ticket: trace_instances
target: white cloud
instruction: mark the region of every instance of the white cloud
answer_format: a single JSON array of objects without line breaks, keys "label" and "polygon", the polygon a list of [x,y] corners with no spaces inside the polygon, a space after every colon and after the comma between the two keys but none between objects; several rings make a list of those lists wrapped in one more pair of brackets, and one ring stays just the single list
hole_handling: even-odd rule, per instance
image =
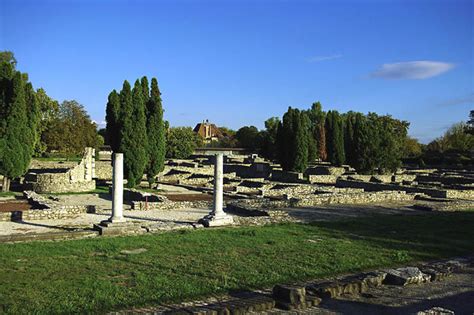
[{"label": "white cloud", "polygon": [[450,70],[454,67],[454,64],[442,62],[432,61],[411,61],[407,62],[403,62],[387,64],[383,64],[379,69],[371,74],[371,77],[377,78],[388,79],[425,79],[439,75]]},{"label": "white cloud", "polygon": [[312,63],[331,60],[342,58],[341,57],[344,55],[340,54],[333,54],[335,55],[319,56],[315,56],[308,58],[308,62]]}]

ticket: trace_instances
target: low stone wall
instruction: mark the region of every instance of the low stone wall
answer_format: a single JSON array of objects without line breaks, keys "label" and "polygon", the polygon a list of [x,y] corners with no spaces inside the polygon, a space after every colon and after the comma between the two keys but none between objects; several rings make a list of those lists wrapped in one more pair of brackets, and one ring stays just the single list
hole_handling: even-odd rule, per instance
[{"label": "low stone wall", "polygon": [[95,150],[92,148],[85,148],[83,158],[78,164],[73,167],[62,170],[52,171],[45,172],[41,171],[29,172],[25,177],[25,183],[26,189],[41,193],[81,192],[90,191],[96,189],[94,177],[95,179]]},{"label": "low stone wall", "polygon": [[304,178],[304,174],[302,173],[285,171],[275,170],[273,170],[271,177],[272,180],[277,181],[291,183],[299,183],[306,182],[308,181]]},{"label": "low stone wall", "polygon": [[[144,192],[134,189],[129,189],[125,188],[123,191],[123,196],[124,200],[131,201],[145,201],[146,197],[148,200],[148,202],[163,202],[169,200],[164,196],[163,196],[156,194]],[[112,187],[109,188],[109,193],[112,194]],[[145,194],[149,194],[149,196],[145,197]]]},{"label": "low stone wall", "polygon": [[378,183],[388,183],[392,182],[392,177],[394,176],[390,174],[391,175],[373,175],[370,180],[370,181]]},{"label": "low stone wall", "polygon": [[454,190],[448,189],[450,190],[446,190],[446,197],[448,198],[457,199],[474,200],[474,190]]},{"label": "low stone wall", "polygon": [[174,201],[154,202],[150,202],[149,201],[147,205],[144,201],[133,201],[132,204],[132,210],[171,210],[189,208],[208,208],[212,207],[212,201]]},{"label": "low stone wall", "polygon": [[392,182],[401,182],[406,181],[411,182],[415,180],[417,176],[418,175],[406,174],[397,174],[392,176]]},{"label": "low stone wall", "polygon": [[447,191],[438,189],[411,186],[391,184],[379,183],[366,182],[351,180],[346,180],[339,178],[336,183],[336,187],[361,188],[368,192],[387,191],[404,191],[408,193],[420,193],[428,195],[432,197],[441,198],[447,198]]},{"label": "low stone wall", "polygon": [[309,182],[312,184],[335,184],[337,180],[338,176],[334,175],[308,175]]},{"label": "low stone wall", "polygon": [[304,198],[292,198],[288,200],[251,199],[241,200],[235,201],[228,204],[231,208],[237,211],[244,209],[247,211],[253,211],[269,209],[278,209],[292,207],[307,207],[326,204],[365,204],[385,202],[411,201],[415,199],[415,195],[400,191],[385,191],[383,192],[335,194],[330,193],[315,195],[305,195]]},{"label": "low stone wall", "polygon": [[330,175],[338,177],[345,173],[346,169],[344,167],[324,166],[315,166],[317,167],[312,167],[307,169],[305,172],[306,175]]},{"label": "low stone wall", "polygon": [[113,169],[112,166],[111,161],[96,161],[95,164],[95,178],[101,180],[112,180]]},{"label": "low stone wall", "polygon": [[35,220],[60,219],[75,218],[84,213],[95,211],[95,207],[91,206],[65,205],[53,200],[48,199],[43,196],[39,195],[32,191],[25,191],[24,194],[30,204],[37,209],[6,212],[0,213],[0,221],[30,221]]},{"label": "low stone wall", "polygon": [[35,174],[30,177],[35,182],[27,183],[25,187],[39,193],[47,193],[78,192],[85,192],[94,190],[96,187],[96,183],[94,180],[88,181],[71,181],[69,173],[63,173],[55,174],[46,173],[42,174]]},{"label": "low stone wall", "polygon": [[422,182],[439,182],[446,185],[461,184],[474,184],[474,178],[470,177],[462,176],[452,176],[454,175],[446,176],[437,176],[433,175],[420,175],[416,176],[416,181],[421,183]]},{"label": "low stone wall", "polygon": [[12,214],[11,221],[27,221],[36,220],[59,219],[74,218],[79,216],[84,213],[89,212],[88,206],[77,206],[69,205],[67,206],[63,206],[59,208],[38,210],[34,210],[16,211]]},{"label": "low stone wall", "polygon": [[323,195],[305,196],[305,198],[300,199],[294,204],[299,207],[310,206],[325,204],[364,204],[386,202],[411,201],[414,200],[415,196],[414,194],[408,194],[403,191],[389,191],[385,192],[360,193],[352,194],[331,194]]}]

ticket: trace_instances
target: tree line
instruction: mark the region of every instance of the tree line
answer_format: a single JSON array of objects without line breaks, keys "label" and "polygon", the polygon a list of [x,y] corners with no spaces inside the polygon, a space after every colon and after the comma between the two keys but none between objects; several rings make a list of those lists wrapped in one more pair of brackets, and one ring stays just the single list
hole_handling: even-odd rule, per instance
[{"label": "tree line", "polygon": [[321,103],[315,102],[307,111],[289,107],[281,120],[277,117],[272,117],[265,122],[265,130],[259,131],[255,126],[246,126],[239,129],[235,135],[238,141],[238,145],[257,151],[265,157],[279,162],[284,170],[303,172],[309,164],[317,160],[326,161],[338,166],[349,164],[362,173],[383,173],[396,170],[401,165],[409,124],[410,123],[393,118],[389,115],[378,115],[374,113],[364,114],[352,111],[342,114],[335,110],[323,111]]}]

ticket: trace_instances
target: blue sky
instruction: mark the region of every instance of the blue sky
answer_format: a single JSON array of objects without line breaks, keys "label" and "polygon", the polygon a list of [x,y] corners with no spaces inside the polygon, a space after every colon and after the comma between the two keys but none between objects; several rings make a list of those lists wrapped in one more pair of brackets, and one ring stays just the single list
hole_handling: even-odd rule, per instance
[{"label": "blue sky", "polygon": [[173,126],[192,125],[204,119],[236,129],[244,125],[254,125],[262,129],[264,120],[272,116],[281,116],[288,107],[308,108],[312,102],[320,100],[325,110],[373,112],[391,115],[411,122],[410,133],[425,143],[440,135],[453,123],[467,119],[469,110],[474,109],[474,1],[445,1],[261,1],[148,1],[68,0],[44,1],[0,0],[0,50],[12,50],[15,54],[20,70],[28,73],[35,88],[43,87],[50,96],[60,101],[74,99],[84,105],[93,119],[99,122],[104,120],[107,95],[113,89],[120,89],[124,79],[132,81],[141,76],[157,77],[162,91],[166,118]]}]

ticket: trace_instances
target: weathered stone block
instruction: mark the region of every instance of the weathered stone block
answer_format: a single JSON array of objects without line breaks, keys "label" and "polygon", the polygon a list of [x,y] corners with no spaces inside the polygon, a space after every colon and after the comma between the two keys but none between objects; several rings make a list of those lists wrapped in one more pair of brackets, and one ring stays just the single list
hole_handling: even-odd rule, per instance
[{"label": "weathered stone block", "polygon": [[407,267],[403,268],[393,269],[388,270],[384,282],[387,284],[400,285],[404,286],[410,284],[418,284],[430,281],[430,276],[421,272],[419,268],[415,267]]},{"label": "weathered stone block", "polygon": [[291,304],[298,305],[306,303],[306,291],[305,287],[292,286],[282,285],[277,285],[273,287],[273,297],[279,302],[285,302]]}]

